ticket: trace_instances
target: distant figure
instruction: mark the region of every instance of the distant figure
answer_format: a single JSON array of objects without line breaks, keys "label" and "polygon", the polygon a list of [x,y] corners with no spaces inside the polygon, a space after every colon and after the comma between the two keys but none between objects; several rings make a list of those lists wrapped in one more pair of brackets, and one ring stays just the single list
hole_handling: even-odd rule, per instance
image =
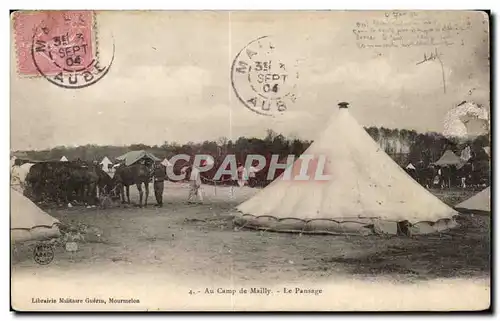
[{"label": "distant figure", "polygon": [[439,184],[440,182],[440,176],[438,175],[436,175],[433,180],[433,185],[435,186]]},{"label": "distant figure", "polygon": [[158,163],[155,167],[154,172],[154,189],[155,197],[157,202],[156,206],[158,207],[162,207],[163,205],[163,197],[164,185],[164,181],[166,177],[166,169],[162,164]]},{"label": "distant figure", "polygon": [[256,182],[257,180],[256,173],[260,171],[256,168],[257,167],[251,166],[248,171],[249,173],[249,180],[248,182],[250,187],[255,187],[257,182]]},{"label": "distant figure", "polygon": [[31,163],[26,163],[19,166],[20,165],[15,165],[11,167],[11,187],[20,192],[23,193],[26,186],[25,187],[26,182],[26,178],[30,170],[30,168],[35,164]]},{"label": "distant figure", "polygon": [[246,183],[247,179],[247,170],[240,164],[242,163],[238,163],[237,172],[238,179],[237,182],[239,186],[239,187],[243,187]]},{"label": "distant figure", "polygon": [[256,173],[260,171],[256,167],[252,166],[251,165],[248,169],[244,167],[241,163],[237,163],[237,175],[238,177],[237,182],[240,188],[246,185],[247,185],[251,187],[255,187],[256,183]]},{"label": "distant figure", "polygon": [[466,177],[461,177],[461,184],[463,189],[467,188],[466,187]]},{"label": "distant figure", "polygon": [[188,203],[196,203],[192,200],[197,198],[199,203],[203,202],[203,196],[201,184],[201,178],[199,169],[195,166],[185,166],[181,171],[182,175],[183,174],[187,172],[189,176],[189,182],[190,188],[189,192],[188,199],[187,198]]}]

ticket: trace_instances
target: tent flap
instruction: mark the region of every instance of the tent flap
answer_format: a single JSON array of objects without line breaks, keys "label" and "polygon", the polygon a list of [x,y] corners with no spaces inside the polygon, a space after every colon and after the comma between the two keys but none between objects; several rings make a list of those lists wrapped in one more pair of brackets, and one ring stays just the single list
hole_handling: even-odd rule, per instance
[{"label": "tent flap", "polygon": [[403,234],[420,235],[426,234],[441,233],[451,229],[457,227],[458,223],[453,219],[443,219],[436,222],[420,222],[408,225],[408,231],[402,232],[399,226],[399,222],[369,219],[349,220],[330,220],[326,219],[310,221],[290,218],[280,219],[275,217],[265,216],[258,217],[251,215],[245,215],[237,213],[234,219],[234,224],[241,228],[245,228],[278,232],[286,232],[310,234],[352,235],[399,235]]}]

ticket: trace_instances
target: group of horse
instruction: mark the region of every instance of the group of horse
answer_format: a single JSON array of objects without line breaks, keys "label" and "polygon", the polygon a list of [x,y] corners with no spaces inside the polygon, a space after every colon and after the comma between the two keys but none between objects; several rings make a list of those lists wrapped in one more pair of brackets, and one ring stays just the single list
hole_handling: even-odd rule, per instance
[{"label": "group of horse", "polygon": [[[149,194],[149,183],[153,180],[154,167],[141,163],[135,163],[127,166],[121,163],[116,169],[112,178],[97,162],[88,162],[77,160],[68,162],[52,161],[21,164],[28,170],[23,183],[26,196],[36,202],[97,205],[105,198],[120,199],[122,203],[130,203],[130,186],[135,184],[139,193],[139,206],[147,206]],[[468,186],[480,185],[484,183],[480,173],[469,166],[464,166],[459,169],[448,168],[441,171],[436,167],[431,166],[423,167],[417,166],[416,170],[408,171],[411,176],[422,185],[428,188],[436,187],[435,179],[439,177],[439,186],[443,187],[460,186],[460,179],[465,176]]]},{"label": "group of horse", "polygon": [[[38,162],[31,165],[25,179],[24,186],[24,193],[35,202],[74,204],[97,205],[105,198],[118,198],[124,203],[130,203],[130,185],[136,185],[138,189],[140,198],[139,206],[146,206],[149,195],[149,184],[153,177],[153,169],[143,164],[121,165],[117,167],[113,177],[104,171],[99,164],[93,162],[77,161],[63,162]],[[145,195],[144,194],[142,185],[144,185]]]},{"label": "group of horse", "polygon": [[436,166],[419,166],[414,170],[406,170],[410,176],[412,176],[418,183],[427,188],[443,188],[458,187],[462,186],[462,178],[465,178],[466,184],[468,186],[477,187],[488,183],[481,171],[476,170],[468,164],[466,164],[459,169],[452,167],[441,168]]}]

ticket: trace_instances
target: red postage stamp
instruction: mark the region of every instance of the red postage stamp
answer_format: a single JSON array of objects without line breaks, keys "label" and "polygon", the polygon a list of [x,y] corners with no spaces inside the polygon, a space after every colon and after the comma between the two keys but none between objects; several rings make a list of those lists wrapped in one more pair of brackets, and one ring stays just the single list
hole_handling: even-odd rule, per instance
[{"label": "red postage stamp", "polygon": [[13,14],[13,21],[18,74],[28,76],[35,76],[39,75],[50,76],[66,73],[82,72],[92,66],[95,60],[95,52],[93,26],[94,15],[92,11],[20,11]]}]

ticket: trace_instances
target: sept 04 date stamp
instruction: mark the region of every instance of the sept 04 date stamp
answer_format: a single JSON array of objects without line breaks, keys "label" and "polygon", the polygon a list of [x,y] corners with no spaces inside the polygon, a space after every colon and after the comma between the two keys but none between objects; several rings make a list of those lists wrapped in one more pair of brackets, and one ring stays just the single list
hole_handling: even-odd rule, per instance
[{"label": "sept 04 date stamp", "polygon": [[32,77],[41,76],[54,85],[68,89],[78,89],[87,87],[96,83],[104,77],[109,71],[114,58],[114,53],[108,65],[102,65],[98,60],[97,36],[95,21],[96,17],[93,11],[20,11],[12,14],[15,36],[17,67],[18,75]]}]

